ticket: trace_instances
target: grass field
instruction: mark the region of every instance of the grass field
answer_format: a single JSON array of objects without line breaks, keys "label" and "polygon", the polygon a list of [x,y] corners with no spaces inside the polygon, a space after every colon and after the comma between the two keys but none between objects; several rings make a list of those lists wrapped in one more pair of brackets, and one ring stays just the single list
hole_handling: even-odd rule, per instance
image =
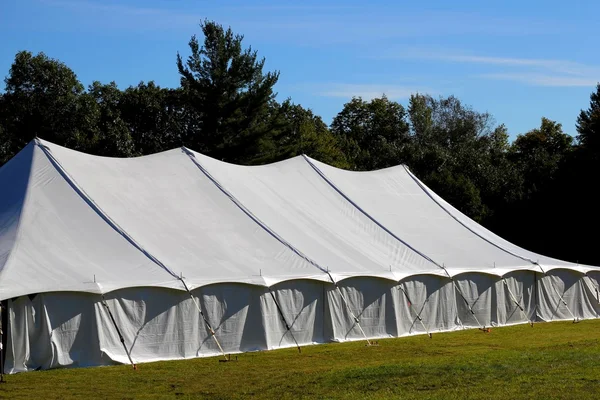
[{"label": "grass field", "polygon": [[69,369],[23,373],[7,377],[7,383],[0,385],[0,398],[21,399],[79,399],[108,398],[112,399],[199,398],[215,399],[256,398],[380,399],[387,398],[491,399],[536,398],[600,398],[600,320],[590,320],[574,324],[570,322],[539,323],[532,328],[526,325],[492,329],[491,334],[473,330],[434,334],[432,340],[425,336],[380,340],[379,346],[365,347],[364,341],[303,347],[301,355],[294,349],[241,354],[235,362],[223,363],[211,358],[141,364],[136,372],[127,366]]}]

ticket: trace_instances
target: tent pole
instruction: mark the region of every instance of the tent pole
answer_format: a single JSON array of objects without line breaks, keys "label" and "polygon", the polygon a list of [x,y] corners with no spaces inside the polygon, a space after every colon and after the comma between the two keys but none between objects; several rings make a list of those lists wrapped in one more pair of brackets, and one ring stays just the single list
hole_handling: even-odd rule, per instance
[{"label": "tent pole", "polygon": [[401,285],[399,285],[399,289],[403,292],[406,298],[409,303],[409,309],[413,311],[416,315],[416,317],[423,327],[430,338],[432,338],[432,334],[430,333],[428,329],[425,325],[420,315],[420,313],[415,311],[413,307],[413,303],[409,297],[407,293]]},{"label": "tent pole", "polygon": [[359,318],[353,313],[346,299],[340,289],[337,283],[334,282],[335,287],[337,290],[348,311],[358,327],[367,342],[367,345],[371,347],[372,343],[368,338],[361,325],[360,322]]},{"label": "tent pole", "polygon": [[136,364],[133,361],[129,351],[126,346],[125,343],[124,338],[119,328],[107,303],[106,303],[104,295],[102,295],[101,298],[101,302],[107,311],[114,327],[119,337],[119,339],[132,366],[135,371],[137,368]]},{"label": "tent pole", "polygon": [[454,287],[456,291],[461,297],[465,303],[468,309],[479,326],[480,327],[479,329],[485,332],[489,332],[489,328],[487,331],[486,328],[479,321],[476,315],[468,301],[460,289],[458,285],[451,275],[450,275],[445,266],[445,265],[442,264],[441,268],[445,271],[446,274],[453,284]]},{"label": "tent pole", "polygon": [[288,323],[278,302],[276,299],[276,297],[273,292],[269,288],[269,291],[278,311],[281,318],[284,323],[287,332],[289,332],[296,345],[298,349],[299,353],[301,353],[301,348],[298,343],[291,330],[291,326]]},{"label": "tent pole", "polygon": [[223,356],[226,361],[229,361],[220,343],[217,338],[214,330],[201,309],[201,308],[182,277],[179,278],[183,285],[185,289],[188,293],[202,318],[210,334],[216,343]]},{"label": "tent pole", "polygon": [[[551,286],[558,296],[560,300],[565,307],[569,313],[573,318],[573,323],[575,323],[579,322],[579,320],[571,311],[563,297],[552,283],[553,282],[550,282],[550,286]],[[536,263],[536,264],[540,269],[545,276],[548,276],[540,264]]]},{"label": "tent pole", "polygon": [[524,311],[524,307],[519,303],[514,295],[510,289],[506,280],[503,276],[502,278],[503,282],[512,300],[517,306],[521,312],[523,316],[527,319],[531,326],[531,327],[535,326],[533,322]]}]

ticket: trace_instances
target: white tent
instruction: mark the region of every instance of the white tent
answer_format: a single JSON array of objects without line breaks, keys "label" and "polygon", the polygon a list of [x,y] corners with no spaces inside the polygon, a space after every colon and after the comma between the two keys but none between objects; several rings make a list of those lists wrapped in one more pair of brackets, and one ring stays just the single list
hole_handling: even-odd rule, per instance
[{"label": "white tent", "polygon": [[574,264],[534,254],[509,243],[466,217],[430,190],[403,166],[368,172],[343,171],[303,156],[268,165],[248,167],[224,163],[183,148],[138,158],[122,159],[91,156],[36,139],[0,170],[0,297],[5,307],[5,370],[10,373],[67,366],[87,366],[197,357],[327,342],[404,336],[472,327],[489,327],[543,320],[596,318],[600,310],[598,298],[599,268]]}]

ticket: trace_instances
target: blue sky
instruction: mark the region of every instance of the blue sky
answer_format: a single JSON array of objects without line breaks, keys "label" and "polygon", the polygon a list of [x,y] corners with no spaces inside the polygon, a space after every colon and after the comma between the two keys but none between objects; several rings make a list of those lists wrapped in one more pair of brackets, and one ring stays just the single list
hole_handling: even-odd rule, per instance
[{"label": "blue sky", "polygon": [[491,112],[498,123],[506,124],[512,137],[538,126],[542,116],[561,122],[567,133],[575,134],[575,121],[579,110],[588,106],[590,94],[600,79],[600,54],[597,50],[598,39],[597,18],[600,13],[600,3],[593,1],[571,4],[565,1],[454,1],[432,0],[428,2],[372,1],[250,1],[222,2],[193,0],[0,0],[0,73],[7,74],[16,52],[20,50],[41,51],[64,62],[75,71],[85,86],[96,80],[104,82],[115,81],[122,88],[152,79],[162,86],[175,87],[180,83],[175,63],[177,51],[187,57],[189,36],[200,33],[199,21],[208,17],[245,35],[245,42],[267,59],[266,69],[282,71],[276,88],[280,101],[288,97],[319,114],[327,124],[353,95],[369,99],[383,94],[406,105],[409,94],[417,92],[446,96],[453,94],[477,110]]}]

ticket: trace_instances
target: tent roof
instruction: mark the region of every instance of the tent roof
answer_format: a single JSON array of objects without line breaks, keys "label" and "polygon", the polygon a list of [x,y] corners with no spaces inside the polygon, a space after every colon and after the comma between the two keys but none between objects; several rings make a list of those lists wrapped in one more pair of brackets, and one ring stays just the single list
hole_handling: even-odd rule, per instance
[{"label": "tent roof", "polygon": [[290,279],[338,280],[356,276],[370,276],[396,280],[418,274],[452,275],[467,272],[480,272],[500,275],[515,270],[532,270],[564,268],[586,272],[589,268],[531,253],[500,238],[466,217],[434,193],[402,166],[369,172],[344,171],[303,156],[268,165],[248,167],[224,163],[184,148],[136,158],[109,158],[88,155],[36,139],[4,166],[0,170],[0,299],[41,292],[70,290],[103,293],[125,287],[152,286],[183,289],[182,278],[190,288],[214,283],[235,282],[269,286]]}]

